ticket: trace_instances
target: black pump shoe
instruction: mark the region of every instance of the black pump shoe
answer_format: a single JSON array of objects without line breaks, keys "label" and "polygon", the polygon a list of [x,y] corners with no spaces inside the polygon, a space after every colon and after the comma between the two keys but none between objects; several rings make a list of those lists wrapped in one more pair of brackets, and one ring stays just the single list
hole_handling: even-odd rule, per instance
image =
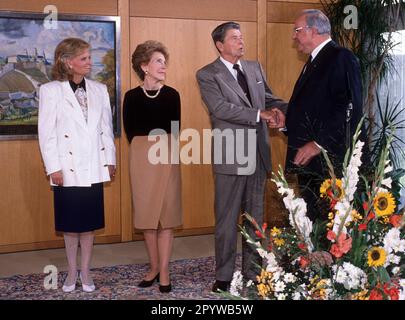
[{"label": "black pump shoe", "polygon": [[159,291],[162,293],[169,293],[172,289],[172,287],[170,283],[167,285],[159,285]]},{"label": "black pump shoe", "polygon": [[159,282],[159,273],[151,280],[142,280],[138,285],[138,287],[140,287],[144,288],[152,286],[155,281]]}]

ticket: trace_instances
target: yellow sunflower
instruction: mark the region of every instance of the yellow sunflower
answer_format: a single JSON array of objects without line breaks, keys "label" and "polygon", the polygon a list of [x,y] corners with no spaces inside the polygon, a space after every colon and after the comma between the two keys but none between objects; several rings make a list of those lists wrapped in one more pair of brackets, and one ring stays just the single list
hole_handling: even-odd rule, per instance
[{"label": "yellow sunflower", "polygon": [[276,245],[276,246],[280,247],[284,245],[285,243],[284,239],[278,238],[274,238],[274,242]]},{"label": "yellow sunflower", "polygon": [[341,179],[331,180],[333,179],[326,179],[322,184],[320,188],[320,195],[322,198],[326,197],[330,197],[335,200],[340,200],[344,197],[344,192],[342,187],[342,183]]},{"label": "yellow sunflower", "polygon": [[271,236],[276,237],[280,235],[281,235],[281,230],[276,227],[273,227],[270,232],[271,232]]},{"label": "yellow sunflower", "polygon": [[384,264],[386,260],[386,253],[384,249],[379,247],[372,247],[368,252],[368,265],[372,267],[378,267],[384,265]]},{"label": "yellow sunflower", "polygon": [[378,216],[387,216],[392,214],[395,210],[396,204],[395,206],[395,201],[391,193],[389,192],[380,192],[375,196],[374,201],[374,208],[377,215]]}]

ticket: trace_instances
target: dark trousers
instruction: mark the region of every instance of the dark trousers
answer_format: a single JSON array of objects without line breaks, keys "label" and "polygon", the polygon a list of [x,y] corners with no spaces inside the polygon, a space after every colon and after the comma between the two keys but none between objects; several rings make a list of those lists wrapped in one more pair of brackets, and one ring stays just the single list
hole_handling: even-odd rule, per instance
[{"label": "dark trousers", "polygon": [[314,221],[317,219],[322,218],[319,206],[320,194],[320,187],[323,180],[320,178],[310,174],[297,174],[298,183],[301,196],[307,204],[307,215],[310,220]]}]

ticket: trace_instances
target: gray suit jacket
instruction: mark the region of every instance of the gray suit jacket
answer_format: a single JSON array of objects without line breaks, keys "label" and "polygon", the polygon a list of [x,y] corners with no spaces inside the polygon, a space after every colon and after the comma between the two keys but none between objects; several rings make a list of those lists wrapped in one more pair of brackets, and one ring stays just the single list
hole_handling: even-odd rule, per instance
[{"label": "gray suit jacket", "polygon": [[[237,175],[249,175],[254,173],[256,164],[251,169],[252,161],[251,156],[260,156],[267,171],[271,171],[271,159],[268,138],[268,130],[267,125],[264,121],[256,122],[258,110],[268,109],[272,107],[279,107],[284,113],[287,107],[286,103],[273,95],[271,90],[266,82],[261,65],[256,61],[240,60],[248,85],[252,103],[250,103],[237,81],[229,71],[222,61],[218,58],[212,63],[204,67],[197,72],[197,78],[203,100],[207,106],[213,130],[213,168],[215,173]],[[242,156],[249,156],[250,161]]]}]

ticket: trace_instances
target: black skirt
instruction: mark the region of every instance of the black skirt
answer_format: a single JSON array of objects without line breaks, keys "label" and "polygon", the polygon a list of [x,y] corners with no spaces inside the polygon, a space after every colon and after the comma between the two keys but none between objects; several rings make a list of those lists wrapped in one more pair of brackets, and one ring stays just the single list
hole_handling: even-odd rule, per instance
[{"label": "black skirt", "polygon": [[92,187],[65,187],[57,186],[53,187],[54,193],[54,201],[55,229],[56,231],[78,233],[93,231],[99,229],[104,228],[104,210],[103,187],[103,183],[92,184]]}]

